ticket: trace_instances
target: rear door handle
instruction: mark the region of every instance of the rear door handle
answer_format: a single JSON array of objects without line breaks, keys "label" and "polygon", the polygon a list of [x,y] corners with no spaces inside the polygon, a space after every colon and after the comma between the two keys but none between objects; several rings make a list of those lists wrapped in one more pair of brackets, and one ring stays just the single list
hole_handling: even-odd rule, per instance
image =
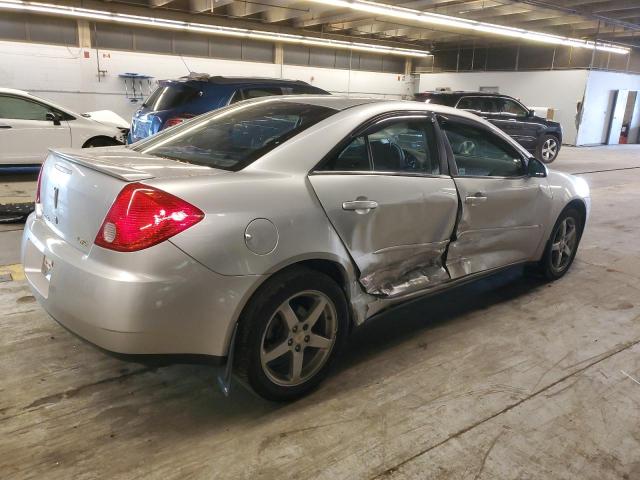
[{"label": "rear door handle", "polygon": [[477,193],[471,196],[467,196],[465,199],[465,203],[472,205],[485,202],[487,201],[487,196],[480,192]]},{"label": "rear door handle", "polygon": [[378,204],[376,201],[368,200],[354,200],[350,201],[343,202],[342,206],[343,210],[351,211],[355,211],[358,213],[366,213],[372,209],[378,208]]}]

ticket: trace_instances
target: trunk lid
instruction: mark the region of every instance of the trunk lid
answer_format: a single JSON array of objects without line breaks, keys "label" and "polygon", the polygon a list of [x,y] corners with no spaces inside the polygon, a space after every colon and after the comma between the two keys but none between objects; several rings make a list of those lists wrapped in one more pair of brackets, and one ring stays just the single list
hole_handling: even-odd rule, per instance
[{"label": "trunk lid", "polygon": [[93,245],[95,237],[107,213],[116,197],[126,183],[153,179],[225,174],[230,172],[146,155],[121,147],[94,149],[52,151],[43,166],[40,190],[40,208],[44,222],[62,239],[87,254]]}]

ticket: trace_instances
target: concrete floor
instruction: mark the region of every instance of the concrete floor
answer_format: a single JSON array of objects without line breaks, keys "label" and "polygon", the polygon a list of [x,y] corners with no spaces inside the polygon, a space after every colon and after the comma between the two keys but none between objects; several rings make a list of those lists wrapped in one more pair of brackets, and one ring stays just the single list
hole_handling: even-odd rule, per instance
[{"label": "concrete floor", "polygon": [[[153,369],[112,359],[77,340],[54,322],[36,305],[16,266],[3,268],[16,278],[0,286],[0,478],[121,479],[249,478],[256,479],[308,478],[473,479],[640,479],[640,159],[640,147],[630,146],[618,148],[564,149],[554,168],[582,173],[592,186],[593,214],[571,273],[552,285],[523,277],[518,269],[397,310],[357,331],[332,376],[314,394],[293,404],[277,405],[260,400],[236,384],[230,398],[224,398],[215,386],[213,369],[197,366],[171,366]],[[17,240],[16,231],[0,232],[0,252],[8,251]]]}]

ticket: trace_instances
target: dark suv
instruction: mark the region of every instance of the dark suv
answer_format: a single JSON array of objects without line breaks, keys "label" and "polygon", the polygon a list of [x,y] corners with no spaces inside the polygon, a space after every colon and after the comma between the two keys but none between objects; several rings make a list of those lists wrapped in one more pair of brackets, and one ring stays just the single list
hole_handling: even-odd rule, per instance
[{"label": "dark suv", "polygon": [[415,95],[415,100],[430,103],[445,105],[460,109],[466,110],[481,116],[512,137],[544,163],[550,163],[555,160],[560,150],[562,142],[562,128],[559,123],[539,117],[517,100],[509,96],[494,93],[480,92],[457,92],[428,92]]},{"label": "dark suv", "polygon": [[266,96],[297,94],[330,94],[303,81],[263,78],[254,78],[211,76],[204,74],[192,74],[177,80],[162,80],[154,91],[133,115],[128,141],[130,143],[140,140],[171,126],[177,125],[187,119],[222,107],[241,100]]}]

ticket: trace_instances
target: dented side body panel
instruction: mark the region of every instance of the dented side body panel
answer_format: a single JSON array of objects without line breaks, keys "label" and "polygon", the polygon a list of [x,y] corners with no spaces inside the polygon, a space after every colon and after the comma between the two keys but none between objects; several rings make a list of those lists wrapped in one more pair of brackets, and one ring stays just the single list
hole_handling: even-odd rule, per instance
[{"label": "dented side body panel", "polygon": [[[393,297],[429,287],[448,280],[449,276],[443,265],[443,257],[454,229],[458,205],[458,198],[453,180],[449,177],[408,176],[358,173],[352,174],[329,174],[310,175],[309,179],[319,200],[336,231],[349,251],[360,272],[360,282],[368,294]],[[343,203],[356,200],[376,201],[377,207],[367,210],[357,211],[344,209]]]}]

